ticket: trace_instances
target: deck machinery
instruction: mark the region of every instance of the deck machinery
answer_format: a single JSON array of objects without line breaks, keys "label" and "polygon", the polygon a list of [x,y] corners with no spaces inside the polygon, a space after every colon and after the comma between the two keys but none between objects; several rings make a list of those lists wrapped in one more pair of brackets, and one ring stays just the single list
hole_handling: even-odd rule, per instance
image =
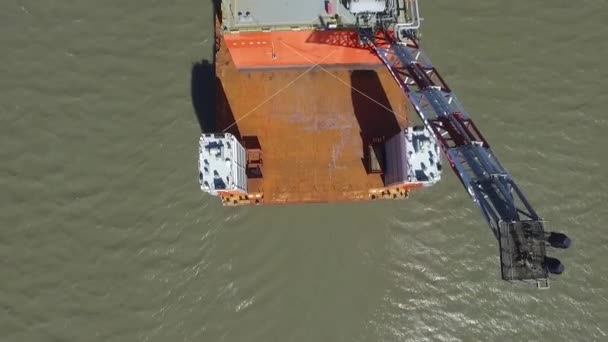
[{"label": "deck machinery", "polygon": [[452,168],[488,223],[499,244],[502,280],[536,283],[540,288],[548,287],[549,273],[560,274],[565,270],[560,260],[546,256],[546,247],[569,248],[570,240],[565,234],[545,232],[543,219],[537,214],[516,183],[494,154],[490,146],[452,91],[425,54],[418,45],[418,30],[421,21],[417,0],[350,0],[351,8],[358,9],[356,13],[360,42],[368,46],[380,58],[411,103],[426,128],[436,136]]}]

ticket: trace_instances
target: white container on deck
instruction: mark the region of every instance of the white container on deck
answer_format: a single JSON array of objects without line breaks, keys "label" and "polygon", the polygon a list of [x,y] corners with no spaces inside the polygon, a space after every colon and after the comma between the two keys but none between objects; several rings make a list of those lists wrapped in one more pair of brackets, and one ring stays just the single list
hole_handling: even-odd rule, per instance
[{"label": "white container on deck", "polygon": [[350,0],[348,4],[349,6],[348,8],[350,12],[354,14],[363,13],[367,12],[368,13],[380,13],[386,11],[386,0]]},{"label": "white container on deck", "polygon": [[240,143],[235,136],[229,133],[209,133],[200,135],[199,144],[199,182],[202,190],[213,195],[217,195],[221,192],[247,192],[246,159],[246,152],[244,147]]},{"label": "white container on deck", "polygon": [[433,185],[441,179],[442,168],[441,161],[441,152],[434,135],[422,126],[417,126],[413,127],[409,127],[389,139],[385,143],[385,161],[384,180],[385,186],[392,186],[403,183],[421,183],[425,186]]}]

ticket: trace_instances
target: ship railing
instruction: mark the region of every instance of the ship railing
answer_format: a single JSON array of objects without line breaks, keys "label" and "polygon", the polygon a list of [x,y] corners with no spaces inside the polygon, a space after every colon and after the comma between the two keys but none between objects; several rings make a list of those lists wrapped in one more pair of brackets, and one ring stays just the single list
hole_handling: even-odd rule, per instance
[{"label": "ship railing", "polygon": [[408,36],[402,33],[410,31],[409,32],[418,30],[420,28],[422,19],[420,16],[418,0],[404,0],[405,4],[405,19],[403,22],[399,22],[395,24],[394,28],[400,40],[402,40]]}]

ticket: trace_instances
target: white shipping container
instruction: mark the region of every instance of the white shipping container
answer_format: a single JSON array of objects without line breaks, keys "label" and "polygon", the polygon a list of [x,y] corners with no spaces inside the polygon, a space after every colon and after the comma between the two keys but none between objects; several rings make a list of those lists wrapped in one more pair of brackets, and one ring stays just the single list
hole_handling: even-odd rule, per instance
[{"label": "white shipping container", "polygon": [[209,133],[202,134],[199,140],[199,182],[202,190],[213,195],[217,195],[220,191],[232,191],[239,190],[245,193],[247,192],[246,162],[246,150],[240,143],[235,136],[229,133]]},{"label": "white shipping container", "polygon": [[407,182],[419,182],[426,186],[432,185],[441,179],[442,170],[441,159],[441,152],[434,135],[424,128],[424,126],[417,126],[415,127],[409,127],[392,137],[385,142],[385,159],[384,182],[385,186],[391,186]]}]

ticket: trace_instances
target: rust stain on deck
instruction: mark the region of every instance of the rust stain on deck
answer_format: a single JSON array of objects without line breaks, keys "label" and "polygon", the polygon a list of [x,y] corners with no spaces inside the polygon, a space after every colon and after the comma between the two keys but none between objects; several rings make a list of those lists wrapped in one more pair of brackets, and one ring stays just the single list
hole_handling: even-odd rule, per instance
[{"label": "rust stain on deck", "polygon": [[[327,71],[317,67],[311,70],[297,69],[238,71],[220,34],[216,63],[216,83],[215,130],[230,132],[239,137],[256,137],[263,152],[262,178],[250,179],[248,184],[249,196],[230,194],[222,196],[226,204],[313,202],[326,202],[367,200],[373,198],[371,190],[385,188],[380,174],[367,172],[363,159],[365,146],[372,141],[391,137],[407,125],[406,100],[390,74],[382,68],[370,70],[350,70],[346,68],[332,68]],[[407,190],[403,190],[400,197],[407,197]]]}]

